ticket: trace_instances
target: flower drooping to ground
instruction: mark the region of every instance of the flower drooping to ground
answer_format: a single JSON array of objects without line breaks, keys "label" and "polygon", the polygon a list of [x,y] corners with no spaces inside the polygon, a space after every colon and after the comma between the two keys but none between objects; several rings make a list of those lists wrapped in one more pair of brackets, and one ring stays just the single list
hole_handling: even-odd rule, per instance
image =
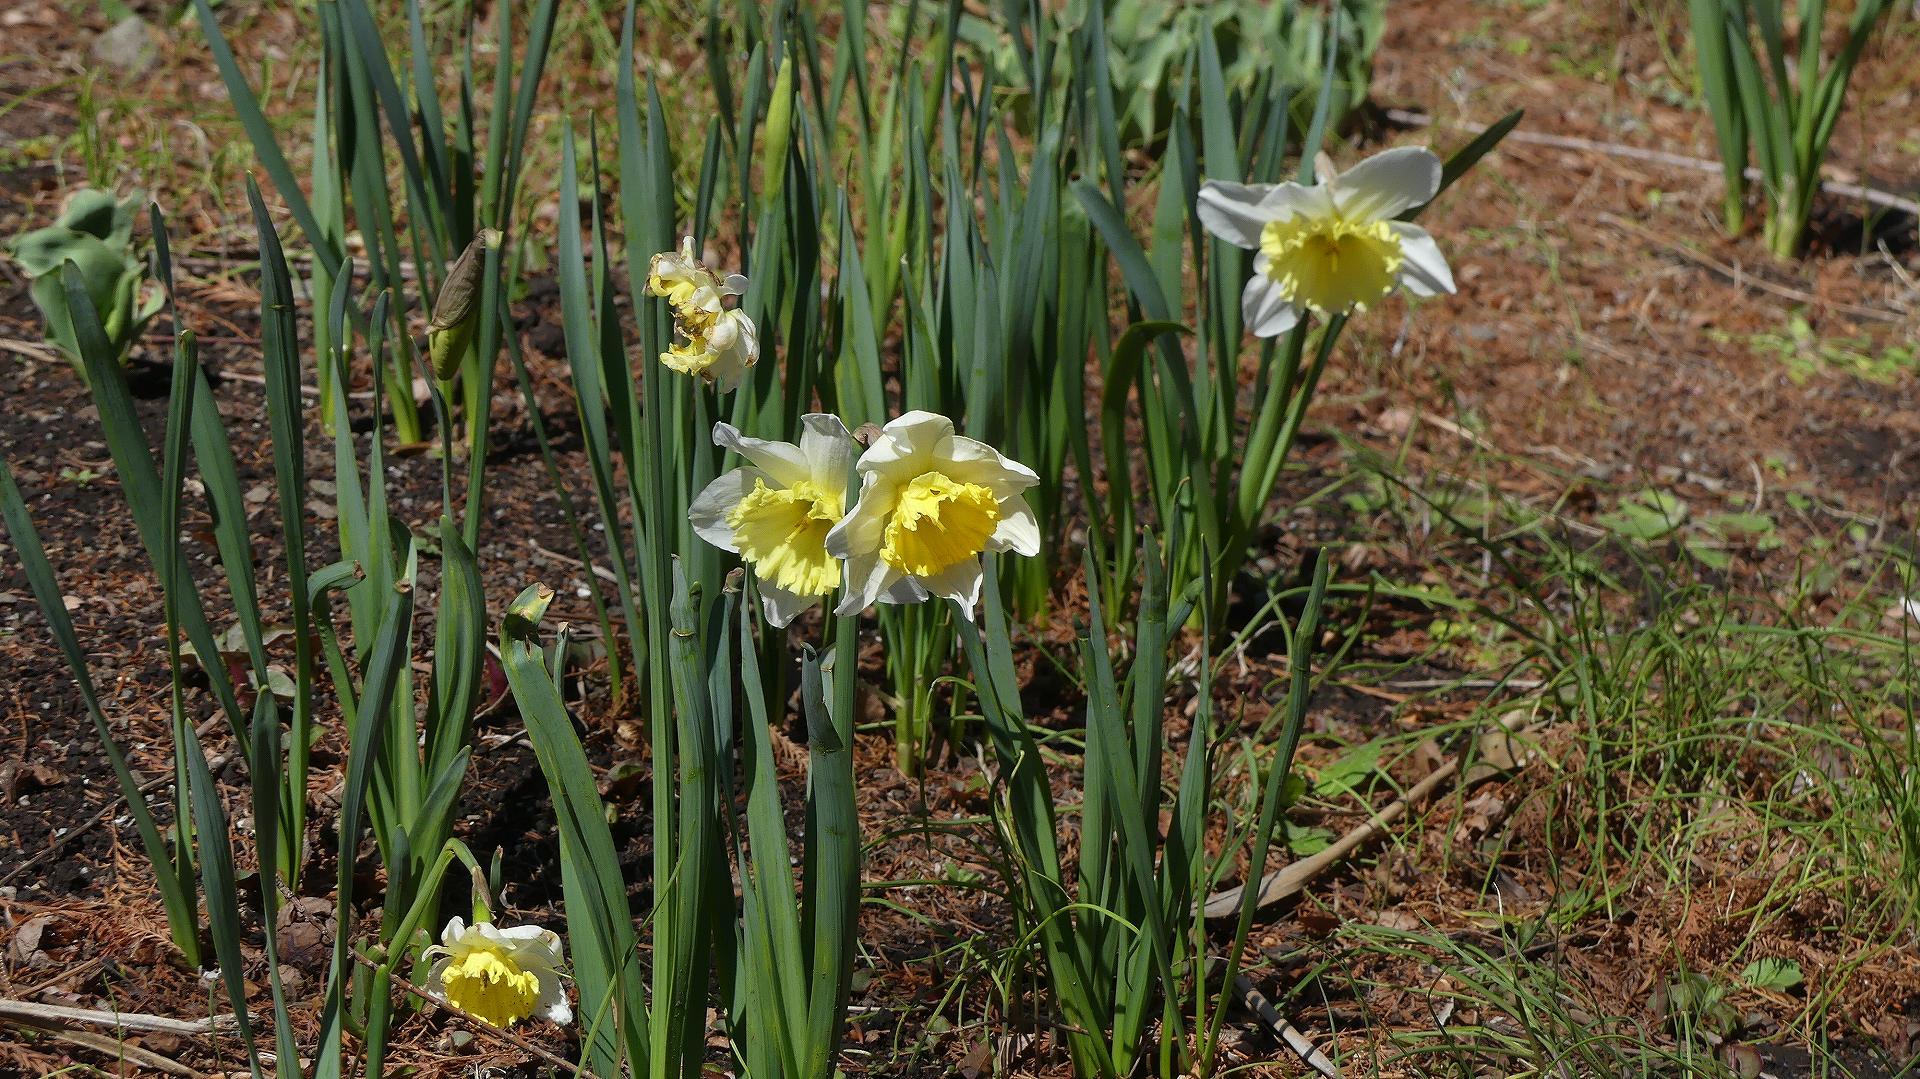
[{"label": "flower drooping to ground", "polygon": [[745,437],[726,422],[715,425],[714,443],[747,459],[748,464],[717,477],[694,500],[688,513],[696,534],[709,543],[738,554],[755,572],[766,618],[779,628],[841,585],[841,564],[825,546],[829,531],[844,516],[848,481],[857,446],[842,422],[832,415],[806,414],[798,444]]},{"label": "flower drooping to ground", "polygon": [[825,537],[828,551],[848,561],[849,590],[838,613],[856,612],[876,602],[914,602],[932,595],[956,600],[968,611],[979,601],[983,577],[980,554],[989,551],[1037,555],[1041,543],[1037,522],[1022,493],[1039,482],[1034,472],[979,441],[956,434],[950,418],[918,410],[888,422],[857,463],[862,482],[858,503]]},{"label": "flower drooping to ground", "polygon": [[750,317],[737,308],[724,307],[723,298],[743,296],[749,282],[738,273],[721,277],[701,263],[695,253],[693,237],[687,235],[678,251],[654,254],[650,263],[646,287],[649,294],[665,299],[673,309],[677,337],[684,338],[659,355],[660,361],[672,370],[708,381],[724,392],[736,388],[744,374],[758,359],[757,329]]},{"label": "flower drooping to ground", "polygon": [[457,915],[445,927],[439,944],[427,950],[428,957],[437,957],[428,976],[431,989],[450,1005],[490,1025],[504,1028],[535,1015],[565,1025],[572,1017],[560,971],[563,964],[563,947],[557,933],[534,926],[500,928],[486,921],[468,925]]},{"label": "flower drooping to ground", "polygon": [[1253,274],[1243,291],[1243,311],[1248,327],[1258,337],[1272,337],[1292,329],[1308,310],[1323,317],[1364,309],[1401,287],[1419,297],[1454,291],[1454,280],[1445,258],[1429,233],[1416,225],[1395,220],[1402,212],[1430,201],[1438,191],[1442,172],[1441,160],[1429,151],[1418,147],[1389,149],[1315,185],[1206,182],[1198,192],[1198,214],[1209,232],[1233,245],[1257,252]]}]

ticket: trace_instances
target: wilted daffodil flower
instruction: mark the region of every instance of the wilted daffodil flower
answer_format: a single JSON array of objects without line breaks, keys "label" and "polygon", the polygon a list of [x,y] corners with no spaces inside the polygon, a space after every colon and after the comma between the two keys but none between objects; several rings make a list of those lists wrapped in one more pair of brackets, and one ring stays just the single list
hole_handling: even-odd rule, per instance
[{"label": "wilted daffodil flower", "polygon": [[745,437],[726,422],[715,425],[714,443],[745,458],[750,463],[719,476],[695,498],[688,513],[696,534],[713,545],[737,553],[755,572],[766,618],[779,628],[841,585],[841,564],[826,548],[827,533],[843,517],[850,469],[857,447],[843,423],[832,415],[806,414],[798,444]]},{"label": "wilted daffodil flower", "polygon": [[979,441],[955,434],[951,419],[917,410],[889,422],[857,462],[863,482],[857,504],[825,537],[828,551],[849,561],[850,590],[838,613],[854,613],[876,602],[912,602],[934,595],[956,600],[970,612],[981,596],[983,551],[1008,551],[1031,556],[1039,552],[1040,539],[1036,518],[1021,492],[1039,483],[1036,474]]},{"label": "wilted daffodil flower", "polygon": [[1269,185],[1208,181],[1198,192],[1198,214],[1212,234],[1241,248],[1257,251],[1253,274],[1243,292],[1243,314],[1254,335],[1269,338],[1294,328],[1306,310],[1323,316],[1367,308],[1402,285],[1419,297],[1454,291],[1453,277],[1443,254],[1425,229],[1394,219],[1402,212],[1430,201],[1438,191],[1442,172],[1441,160],[1425,148],[1396,148],[1370,157],[1344,173],[1308,187],[1292,182]]},{"label": "wilted daffodil flower", "polygon": [[563,961],[562,942],[556,933],[534,926],[499,928],[488,922],[466,923],[456,915],[445,927],[439,944],[426,950],[429,957],[437,957],[428,978],[433,991],[450,1005],[495,1027],[507,1027],[536,1014],[555,1023],[567,1024],[572,1017],[560,971]]},{"label": "wilted daffodil flower", "polygon": [[746,369],[758,360],[757,328],[743,311],[723,307],[724,297],[744,295],[748,279],[736,274],[720,277],[701,263],[695,254],[693,237],[687,235],[678,251],[658,253],[652,257],[646,287],[649,294],[666,299],[674,312],[676,333],[686,340],[661,353],[660,361],[670,369],[715,383],[723,392],[736,388]]},{"label": "wilted daffodil flower", "polygon": [[[715,384],[722,392],[736,389],[745,372],[758,358],[757,330],[751,319],[738,309],[727,309],[714,316],[711,325],[702,332],[689,334],[686,342],[673,346],[658,357],[663,365],[678,372],[699,377]],[[688,328],[685,320],[677,320],[683,332]]]}]

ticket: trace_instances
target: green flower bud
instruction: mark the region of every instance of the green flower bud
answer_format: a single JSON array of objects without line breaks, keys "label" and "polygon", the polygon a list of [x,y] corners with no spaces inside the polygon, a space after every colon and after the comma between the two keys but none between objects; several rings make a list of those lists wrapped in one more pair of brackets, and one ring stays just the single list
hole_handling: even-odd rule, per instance
[{"label": "green flower bud", "polygon": [[495,229],[483,229],[466,248],[450,269],[437,298],[428,329],[430,364],[435,376],[444,381],[452,378],[471,341],[479,307],[480,290],[484,275],[486,251],[499,248],[503,235]]},{"label": "green flower bud", "polygon": [[794,78],[791,56],[782,59],[769,103],[764,139],[763,178],[769,190],[776,189],[783,183],[791,133],[794,96]]}]

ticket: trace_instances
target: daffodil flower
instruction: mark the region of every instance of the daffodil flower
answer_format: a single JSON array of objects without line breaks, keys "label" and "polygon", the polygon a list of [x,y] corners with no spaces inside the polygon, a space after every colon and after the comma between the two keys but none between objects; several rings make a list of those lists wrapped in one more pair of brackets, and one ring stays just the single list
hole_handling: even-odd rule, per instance
[{"label": "daffodil flower", "polygon": [[[723,392],[737,388],[745,373],[758,359],[757,329],[749,316],[736,309],[727,309],[718,313],[703,331],[690,333],[686,342],[674,345],[660,356],[661,363],[673,371],[697,377],[714,384]],[[680,326],[684,332],[691,328],[683,319]]]},{"label": "daffodil flower", "polygon": [[445,927],[439,944],[426,950],[428,958],[437,958],[430,970],[429,985],[443,1001],[490,1025],[504,1028],[534,1015],[565,1025],[572,1017],[560,971],[563,961],[562,942],[556,933],[534,926],[500,928],[488,922],[466,923],[456,915]]},{"label": "daffodil flower", "polygon": [[1243,312],[1254,335],[1269,338],[1293,329],[1307,310],[1323,316],[1364,309],[1401,287],[1420,297],[1455,291],[1451,269],[1430,234],[1418,226],[1394,219],[1402,212],[1430,201],[1439,190],[1442,162],[1427,149],[1393,148],[1363,161],[1345,173],[1311,186],[1290,182],[1271,185],[1208,181],[1198,192],[1198,212],[1203,225],[1216,236],[1241,248],[1257,251],[1253,274],[1243,291]]},{"label": "daffodil flower", "polygon": [[837,613],[855,613],[876,602],[913,602],[934,595],[957,600],[968,613],[979,600],[982,586],[981,553],[988,550],[1037,555],[1041,543],[1037,522],[1022,493],[1039,482],[1036,474],[979,441],[956,434],[950,418],[916,410],[889,422],[857,463],[863,482],[857,504],[826,536],[827,551],[848,561],[850,585]]},{"label": "daffodil flower", "polygon": [[719,276],[700,262],[694,251],[694,238],[685,236],[679,251],[657,253],[651,259],[646,287],[649,294],[666,299],[674,310],[676,332],[686,339],[660,354],[660,361],[670,369],[707,380],[727,392],[737,387],[744,371],[758,360],[757,330],[750,317],[740,310],[724,308],[723,298],[743,296],[749,282],[739,274]]},{"label": "daffodil flower", "polygon": [[841,585],[842,565],[826,548],[827,533],[844,515],[849,471],[858,448],[842,422],[832,415],[808,414],[803,417],[799,444],[745,437],[728,423],[715,425],[713,442],[750,462],[716,478],[694,500],[688,513],[696,534],[709,543],[737,554],[754,569],[767,620],[780,628]]}]

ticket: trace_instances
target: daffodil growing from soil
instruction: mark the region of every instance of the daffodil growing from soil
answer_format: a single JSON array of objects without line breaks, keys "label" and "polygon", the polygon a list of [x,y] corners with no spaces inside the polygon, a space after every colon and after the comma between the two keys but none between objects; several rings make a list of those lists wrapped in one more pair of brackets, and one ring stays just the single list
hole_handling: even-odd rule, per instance
[{"label": "daffodil growing from soil", "polygon": [[448,1004],[490,1025],[502,1028],[535,1016],[565,1025],[572,1017],[562,977],[563,951],[559,935],[536,926],[498,927],[486,921],[468,925],[457,915],[444,927],[440,944],[426,950],[429,957],[436,957],[429,976],[430,989]]},{"label": "daffodil growing from soil", "polygon": [[983,579],[980,556],[987,551],[1036,555],[1040,545],[1039,526],[1022,493],[1039,482],[1033,471],[979,441],[956,434],[950,418],[916,410],[887,423],[856,464],[863,482],[858,503],[826,536],[826,549],[848,561],[850,588],[839,613],[857,612],[876,602],[917,602],[931,595],[952,599],[969,611],[979,601]]},{"label": "daffodil growing from soil", "polygon": [[723,298],[743,296],[748,283],[745,277],[735,274],[719,277],[696,257],[693,238],[687,235],[678,251],[658,253],[652,257],[646,286],[649,294],[666,299],[673,309],[676,334],[684,339],[659,355],[660,361],[672,370],[706,380],[725,392],[736,388],[744,374],[758,359],[758,333],[752,319],[739,309],[724,307]]},{"label": "daffodil growing from soil", "polygon": [[841,585],[841,563],[825,546],[829,532],[845,514],[847,481],[857,446],[839,418],[823,414],[805,414],[799,444],[744,437],[731,424],[717,423],[713,435],[715,444],[746,459],[750,463],[719,476],[695,498],[688,513],[696,535],[715,546],[737,553],[755,572],[766,618],[779,628]]},{"label": "daffodil growing from soil", "polygon": [[1255,252],[1254,272],[1243,290],[1242,303],[1248,327],[1258,337],[1273,337],[1292,329],[1308,311],[1324,317],[1362,311],[1401,287],[1420,297],[1455,291],[1450,266],[1429,233],[1396,217],[1431,200],[1441,187],[1442,161],[1423,147],[1389,149],[1361,162],[1342,175],[1323,176],[1320,183],[1245,184],[1210,180],[1198,190],[1198,215],[1209,232],[1231,244]]}]

